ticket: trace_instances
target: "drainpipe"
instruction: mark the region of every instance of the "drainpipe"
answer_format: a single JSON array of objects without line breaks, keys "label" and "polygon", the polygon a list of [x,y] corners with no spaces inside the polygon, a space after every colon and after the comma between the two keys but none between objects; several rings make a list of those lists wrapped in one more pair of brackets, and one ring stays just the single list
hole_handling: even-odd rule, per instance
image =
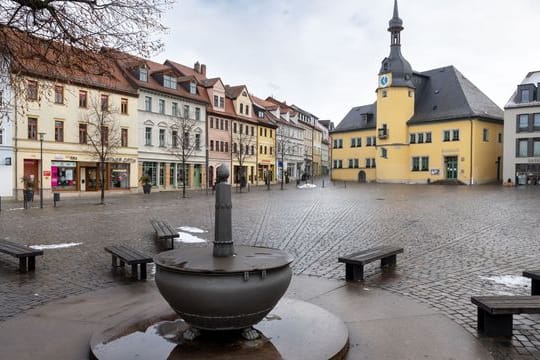
[{"label": "drainpipe", "polygon": [[18,146],[18,132],[17,103],[17,98],[18,97],[13,94],[14,104],[13,111],[14,117],[13,121],[14,123],[14,127],[13,131],[14,137],[12,134],[12,139],[14,139],[13,149],[14,151],[14,173],[15,175],[14,188],[13,192],[16,200],[18,196],[17,186],[18,164],[18,158],[17,154]]},{"label": "drainpipe", "polygon": [[208,195],[208,191],[209,171],[209,152],[208,148],[209,142],[208,118],[208,107],[207,105],[205,112],[205,160],[206,164],[205,179],[205,190],[207,195]]},{"label": "drainpipe", "polygon": [[470,122],[470,166],[470,185],[473,185],[473,120],[471,117]]}]

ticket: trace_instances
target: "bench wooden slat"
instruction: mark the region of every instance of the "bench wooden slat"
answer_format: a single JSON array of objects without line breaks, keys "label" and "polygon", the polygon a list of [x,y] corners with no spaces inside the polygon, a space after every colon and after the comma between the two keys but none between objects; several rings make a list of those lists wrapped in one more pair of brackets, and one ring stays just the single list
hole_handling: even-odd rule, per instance
[{"label": "bench wooden slat", "polygon": [[179,237],[179,232],[174,229],[167,223],[163,221],[153,220],[154,219],[150,220],[152,226],[160,239],[163,238],[175,238]]},{"label": "bench wooden slat", "polygon": [[11,242],[7,240],[2,239],[0,242],[0,252],[6,253],[17,257],[21,257],[36,256],[43,255],[43,250],[35,249],[22,245]]},{"label": "bench wooden slat", "polygon": [[383,257],[386,257],[398,254],[403,252],[403,248],[398,247],[394,246],[379,246],[371,249],[360,251],[347,255],[338,258],[339,263],[340,262],[353,264],[364,265],[380,259]]},{"label": "bench wooden slat", "polygon": [[113,246],[104,247],[106,251],[120,258],[129,265],[134,264],[149,263],[153,262],[153,259],[147,255],[132,248],[127,247],[122,245],[117,245]]},{"label": "bench wooden slat", "polygon": [[491,314],[510,314],[533,313],[540,313],[540,296],[513,296],[486,296],[472,297],[471,302]]},{"label": "bench wooden slat", "polygon": [[536,280],[540,280],[540,270],[529,270],[527,271],[523,271],[523,272],[522,276],[525,277],[530,278]]}]

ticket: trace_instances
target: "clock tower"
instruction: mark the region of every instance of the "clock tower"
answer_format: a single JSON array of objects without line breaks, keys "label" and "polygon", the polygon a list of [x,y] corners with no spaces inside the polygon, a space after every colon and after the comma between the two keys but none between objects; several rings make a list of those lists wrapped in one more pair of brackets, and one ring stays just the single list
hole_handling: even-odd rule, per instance
[{"label": "clock tower", "polygon": [[393,16],[389,23],[388,30],[391,34],[390,53],[382,62],[378,78],[377,97],[377,180],[384,182],[407,182],[410,164],[408,139],[409,135],[407,121],[414,115],[415,89],[412,78],[413,74],[412,67],[401,53],[401,32],[404,28],[403,22],[399,17],[397,0],[394,0]]}]

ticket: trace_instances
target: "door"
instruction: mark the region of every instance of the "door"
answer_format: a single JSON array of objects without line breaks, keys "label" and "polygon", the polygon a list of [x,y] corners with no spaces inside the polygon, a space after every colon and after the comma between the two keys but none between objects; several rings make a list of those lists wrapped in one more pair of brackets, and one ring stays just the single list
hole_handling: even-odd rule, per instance
[{"label": "door", "polygon": [[195,165],[194,168],[194,187],[200,187],[201,181],[201,170],[200,165]]},{"label": "door", "polygon": [[364,171],[360,171],[358,175],[358,181],[361,183],[365,183],[366,181],[366,173]]},{"label": "door", "polygon": [[446,178],[452,180],[457,179],[458,169],[458,165],[457,156],[451,156],[445,158],[446,168]]},{"label": "door", "polygon": [[86,168],[82,167],[81,169],[80,167],[80,190],[81,192],[86,191]]},{"label": "door", "polygon": [[98,175],[97,167],[89,167],[87,168],[86,169],[86,191],[97,191],[98,187],[98,181],[97,183]]}]

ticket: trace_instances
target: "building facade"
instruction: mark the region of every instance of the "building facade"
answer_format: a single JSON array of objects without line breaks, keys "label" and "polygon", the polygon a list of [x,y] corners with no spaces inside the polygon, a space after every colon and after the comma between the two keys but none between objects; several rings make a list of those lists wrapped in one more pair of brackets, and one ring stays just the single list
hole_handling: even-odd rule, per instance
[{"label": "building facade", "polygon": [[529,72],[519,85],[508,102],[505,106],[504,119],[504,163],[503,178],[505,182],[509,181],[514,184],[523,185],[527,184],[532,185],[536,185],[540,184],[540,90],[538,86],[540,83],[540,71]]},{"label": "building facade", "polygon": [[399,17],[396,1],[393,17],[390,21],[388,30],[391,34],[390,53],[382,62],[377,89],[377,101],[373,104],[353,108],[332,133],[332,176],[333,180],[370,181],[393,183],[426,183],[436,181],[445,181],[475,184],[499,181],[501,177],[503,119],[501,110],[453,66],[449,66],[423,72],[415,72],[401,53],[401,33],[404,24]]},{"label": "building facade", "polygon": [[[15,196],[14,190],[16,181],[14,168],[15,155],[13,143],[13,132],[14,120],[12,104],[12,93],[9,84],[9,73],[2,73],[0,76],[0,180],[0,197],[6,197],[10,198]],[[0,68],[4,68],[2,65]]]}]

